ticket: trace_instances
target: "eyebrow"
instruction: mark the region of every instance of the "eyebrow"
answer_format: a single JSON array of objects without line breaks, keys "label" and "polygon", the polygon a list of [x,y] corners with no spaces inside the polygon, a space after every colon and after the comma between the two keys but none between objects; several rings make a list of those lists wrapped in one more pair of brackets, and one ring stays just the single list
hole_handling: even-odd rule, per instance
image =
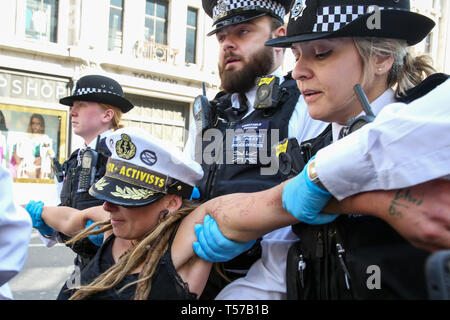
[{"label": "eyebrow", "polygon": [[234,25],[228,26],[223,29],[219,30],[216,34],[217,35],[224,33],[230,33],[225,31],[225,29],[230,28],[233,30],[246,25],[256,26],[256,23],[254,21],[250,20],[251,21],[247,21]]}]

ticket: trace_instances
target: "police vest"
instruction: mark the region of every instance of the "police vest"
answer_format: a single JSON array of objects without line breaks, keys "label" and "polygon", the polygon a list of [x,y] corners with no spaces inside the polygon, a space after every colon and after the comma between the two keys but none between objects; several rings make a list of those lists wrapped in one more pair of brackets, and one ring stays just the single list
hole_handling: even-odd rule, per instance
[{"label": "police vest", "polygon": [[[429,252],[414,247],[383,220],[372,216],[348,215],[342,215],[329,224],[317,226],[300,223],[293,226],[293,230],[300,239],[289,250],[287,260],[287,299],[427,299],[427,295],[424,266]],[[429,77],[418,86],[408,91],[406,95],[397,99],[403,102],[408,103],[426,94],[447,79],[447,75],[437,74]],[[320,149],[331,142],[331,125],[318,137],[301,145],[309,151],[302,153],[308,156],[303,160],[307,161]]]},{"label": "police vest", "polygon": [[[67,161],[62,165],[64,174],[64,181],[60,196],[61,202],[60,206],[66,206],[82,210],[91,207],[102,205],[104,201],[95,198],[90,195],[88,191],[80,192],[77,191],[81,167],[78,163],[78,158],[79,148],[73,152]],[[78,254],[82,265],[84,265],[94,256],[98,249],[87,237],[68,246],[77,254]],[[110,153],[105,143],[106,139],[102,138],[97,144],[98,159],[96,167],[95,182],[99,180],[106,173],[106,164]],[[60,233],[61,238],[66,242],[69,238],[69,237]]]},{"label": "police vest", "polygon": [[282,182],[287,178],[276,169],[271,171],[272,159],[272,146],[288,136],[288,124],[299,98],[300,93],[294,80],[288,75],[280,87],[283,93],[278,104],[269,110],[261,110],[257,109],[243,119],[234,120],[224,111],[231,107],[231,94],[219,94],[220,98],[212,102],[216,107],[215,130],[220,134],[218,140],[208,141],[203,137],[203,154],[202,167],[205,174],[199,187],[202,200],[206,200],[230,193],[241,192],[256,192],[270,188]]}]

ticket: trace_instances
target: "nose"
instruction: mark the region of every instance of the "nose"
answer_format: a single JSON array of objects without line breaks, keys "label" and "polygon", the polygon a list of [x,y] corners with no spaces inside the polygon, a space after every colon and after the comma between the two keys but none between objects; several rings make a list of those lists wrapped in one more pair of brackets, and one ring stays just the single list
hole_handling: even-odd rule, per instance
[{"label": "nose", "polygon": [[236,43],[234,42],[231,34],[227,34],[222,36],[223,37],[221,45],[223,50],[223,51],[234,50],[236,47]]},{"label": "nose", "polygon": [[76,115],[77,113],[78,108],[74,106],[73,105],[70,109],[70,114],[72,117]]},{"label": "nose", "polygon": [[108,212],[112,212],[116,210],[117,210],[117,205],[114,204],[107,201],[106,200],[103,204],[103,209]]},{"label": "nose", "polygon": [[307,63],[300,57],[297,61],[292,72],[292,75],[293,79],[298,80],[300,81],[309,79],[312,77],[312,73],[310,68],[308,68],[308,63]]}]

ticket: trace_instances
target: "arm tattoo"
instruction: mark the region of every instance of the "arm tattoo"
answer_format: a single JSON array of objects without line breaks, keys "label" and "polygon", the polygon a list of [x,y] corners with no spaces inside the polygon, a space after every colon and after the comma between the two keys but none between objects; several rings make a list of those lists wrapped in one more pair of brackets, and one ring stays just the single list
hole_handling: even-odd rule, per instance
[{"label": "arm tattoo", "polygon": [[411,205],[419,206],[423,203],[424,199],[424,193],[417,195],[413,195],[410,189],[399,189],[396,193],[393,199],[389,208],[389,215],[393,216],[402,217],[403,211],[409,209]]}]

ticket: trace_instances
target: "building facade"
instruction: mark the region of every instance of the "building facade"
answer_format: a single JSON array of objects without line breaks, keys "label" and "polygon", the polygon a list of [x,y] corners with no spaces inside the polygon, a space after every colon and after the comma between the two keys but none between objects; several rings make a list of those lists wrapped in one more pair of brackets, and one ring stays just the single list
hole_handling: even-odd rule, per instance
[{"label": "building facade", "polygon": [[422,53],[430,55],[433,60],[436,70],[440,72],[450,73],[450,45],[447,40],[449,36],[450,28],[449,20],[450,16],[450,5],[448,0],[411,0],[411,10],[427,16],[433,20],[436,24],[435,28],[431,32],[424,41],[414,47],[416,53],[420,54]]},{"label": "building facade", "polygon": [[[82,145],[82,140],[71,131],[69,108],[58,103],[60,98],[69,94],[75,82],[81,77],[88,74],[102,74],[117,80],[123,87],[125,95],[136,107],[124,116],[124,125],[139,126],[158,138],[170,142],[183,150],[191,116],[192,102],[197,95],[202,94],[202,83],[206,85],[208,96],[214,95],[218,90],[217,63],[217,46],[215,37],[205,37],[212,23],[203,11],[199,0],[2,0],[0,14],[0,105],[0,153],[2,164],[8,168],[15,179],[16,198],[19,202],[28,200],[26,195],[37,194],[31,190],[45,190],[44,195],[55,189],[51,175],[45,174],[47,165],[46,154],[41,156],[42,169],[34,170],[29,168],[39,168],[41,163],[33,163],[30,151],[36,144],[31,137],[29,124],[36,113],[41,115],[41,121],[45,122],[45,138],[51,145],[47,156],[56,156],[62,163],[71,152]],[[14,161],[15,155],[22,159],[29,157],[29,161]],[[33,149],[35,158],[39,156],[39,149]],[[43,188],[36,188],[36,182]],[[5,121],[2,127],[2,115]]]},{"label": "building facade", "polygon": [[[0,163],[8,168],[15,179],[15,196],[18,203],[26,203],[30,198],[56,205],[56,191],[52,177],[48,172],[48,159],[56,156],[62,163],[71,152],[82,145],[81,139],[72,132],[68,107],[58,103],[60,98],[69,94],[75,82],[81,77],[88,74],[102,74],[113,78],[121,84],[128,99],[133,102],[135,108],[124,116],[124,124],[142,127],[154,136],[183,148],[187,138],[187,129],[192,118],[192,103],[195,97],[202,93],[202,83],[206,85],[208,98],[212,98],[218,90],[219,83],[217,68],[218,45],[215,37],[205,36],[212,29],[212,20],[204,14],[199,0],[2,0],[0,7],[0,148]],[[416,51],[430,54],[433,58],[438,71],[450,73],[450,61],[447,56],[449,45],[447,39],[450,30],[448,21],[450,8],[447,0],[412,0],[412,9],[432,18],[437,24],[431,35],[415,47]],[[45,123],[44,141],[38,141],[47,147],[43,151],[34,148],[37,142],[30,138],[31,123],[38,120]],[[293,54],[287,49],[283,69],[290,70],[294,64]],[[39,164],[34,161],[35,157],[40,157]],[[29,159],[20,164],[20,159]]]}]

